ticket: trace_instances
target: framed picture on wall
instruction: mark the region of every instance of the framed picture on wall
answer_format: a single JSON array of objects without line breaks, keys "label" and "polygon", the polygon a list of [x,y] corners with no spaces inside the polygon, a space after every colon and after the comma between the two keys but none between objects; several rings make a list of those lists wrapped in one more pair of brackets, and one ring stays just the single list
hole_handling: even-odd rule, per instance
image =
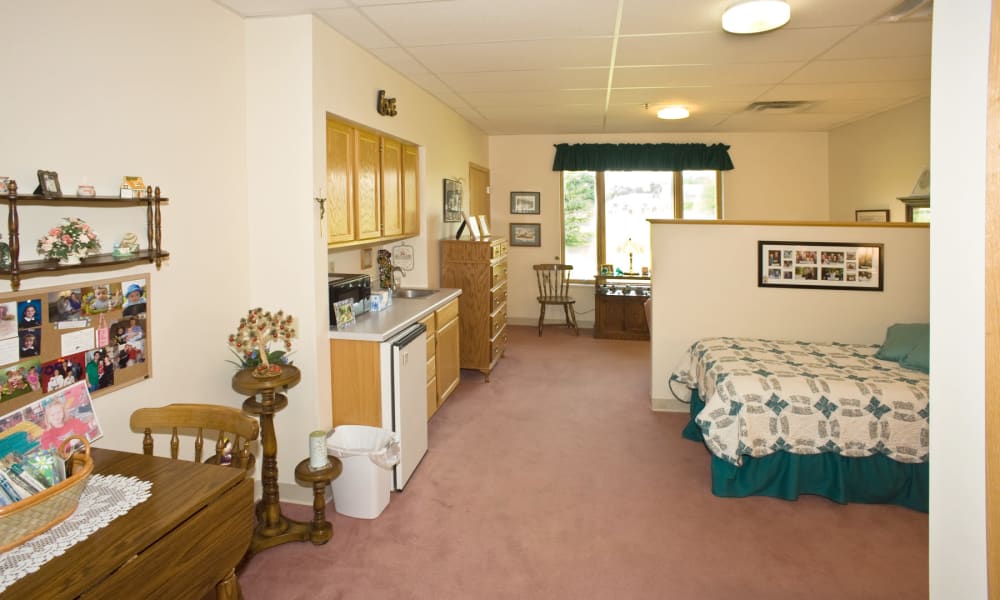
[{"label": "framed picture on wall", "polygon": [[865,210],[855,210],[855,221],[862,223],[875,223],[890,222],[890,209],[867,209]]},{"label": "framed picture on wall", "polygon": [[510,233],[509,242],[511,246],[540,246],[540,231],[541,225],[538,223],[510,223]]},{"label": "framed picture on wall", "polygon": [[444,209],[443,207],[444,222],[460,222],[464,220],[462,213],[462,187],[460,181],[449,179],[443,179],[443,193]]},{"label": "framed picture on wall", "polygon": [[874,243],[802,242],[776,241],[758,241],[758,287],[775,287],[882,291],[884,278],[884,244]]},{"label": "framed picture on wall", "polygon": [[510,197],[510,214],[540,214],[540,192],[511,192]]}]

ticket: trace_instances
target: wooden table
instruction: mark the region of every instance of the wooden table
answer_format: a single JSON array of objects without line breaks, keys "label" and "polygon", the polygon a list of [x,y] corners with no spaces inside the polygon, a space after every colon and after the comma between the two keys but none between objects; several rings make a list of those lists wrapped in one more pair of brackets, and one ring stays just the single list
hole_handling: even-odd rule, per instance
[{"label": "wooden table", "polygon": [[20,579],[0,594],[0,599],[123,598],[201,598],[215,587],[219,598],[241,598],[233,571],[249,547],[253,530],[253,481],[244,470],[103,449],[93,448],[94,474],[134,476],[152,483],[151,497],[73,546],[64,554],[50,560],[38,571]]}]

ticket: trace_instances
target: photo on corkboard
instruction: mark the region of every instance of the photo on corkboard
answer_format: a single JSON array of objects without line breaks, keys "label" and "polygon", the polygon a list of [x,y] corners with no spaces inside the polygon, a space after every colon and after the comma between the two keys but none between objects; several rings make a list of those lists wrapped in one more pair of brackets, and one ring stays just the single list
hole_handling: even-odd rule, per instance
[{"label": "photo on corkboard", "polygon": [[123,316],[136,316],[140,318],[145,318],[146,308],[147,293],[143,286],[145,280],[135,280],[121,282],[121,287],[124,291]]},{"label": "photo on corkboard", "polygon": [[41,328],[35,328],[33,329],[25,329],[19,331],[19,358],[25,358],[39,355],[42,341],[42,332]]},{"label": "photo on corkboard", "polygon": [[82,304],[82,313],[85,315],[94,315],[106,312],[113,309],[119,308],[122,304],[123,299],[122,295],[121,284],[117,282],[111,283],[104,283],[89,287],[82,288],[83,295]]},{"label": "photo on corkboard", "polygon": [[83,295],[81,289],[77,288],[48,293],[48,309],[49,321],[53,323],[69,321],[77,321],[82,319],[82,299]]},{"label": "photo on corkboard", "polygon": [[41,309],[41,299],[31,299],[24,301],[18,302],[17,306],[18,314],[18,329],[24,329],[33,328],[41,326],[42,322]]},{"label": "photo on corkboard", "polygon": [[41,361],[37,358],[32,358],[10,366],[0,372],[0,402],[6,401],[32,391],[41,390],[40,383]]},{"label": "photo on corkboard", "polygon": [[84,379],[85,372],[84,367],[85,353],[82,352],[44,363],[41,368],[42,376],[42,389],[48,393],[54,392]]},{"label": "photo on corkboard", "polygon": [[85,366],[88,389],[92,391],[109,387],[114,384],[114,379],[115,363],[111,351],[114,347],[108,347],[107,349],[103,348],[93,350],[86,353],[86,361]]},{"label": "photo on corkboard", "polygon": [[17,336],[17,302],[0,303],[0,339],[8,339]]}]

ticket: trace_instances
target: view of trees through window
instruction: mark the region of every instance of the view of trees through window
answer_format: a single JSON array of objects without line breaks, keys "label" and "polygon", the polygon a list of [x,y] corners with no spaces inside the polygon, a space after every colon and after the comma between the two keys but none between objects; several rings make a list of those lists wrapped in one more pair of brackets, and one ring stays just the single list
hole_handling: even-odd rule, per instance
[{"label": "view of trees through window", "polygon": [[600,264],[610,264],[624,273],[629,273],[631,256],[631,271],[637,274],[650,265],[649,219],[689,218],[694,219],[716,219],[718,214],[717,171],[632,171],[576,172],[564,171],[563,178],[564,251],[565,262],[574,266],[574,277],[582,279],[597,275]]}]

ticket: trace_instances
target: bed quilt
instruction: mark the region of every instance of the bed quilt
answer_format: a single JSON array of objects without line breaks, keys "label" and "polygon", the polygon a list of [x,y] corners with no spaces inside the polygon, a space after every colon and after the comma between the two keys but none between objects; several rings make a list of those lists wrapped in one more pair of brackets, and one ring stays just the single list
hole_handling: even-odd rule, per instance
[{"label": "bed quilt", "polygon": [[697,390],[706,406],[694,418],[711,453],[739,467],[743,456],[760,457],[781,451],[802,454],[835,453],[853,458],[880,454],[902,463],[922,463],[928,461],[929,427],[929,375],[902,368],[896,363],[874,358],[879,346],[719,337],[702,339],[692,345],[670,379]]}]

